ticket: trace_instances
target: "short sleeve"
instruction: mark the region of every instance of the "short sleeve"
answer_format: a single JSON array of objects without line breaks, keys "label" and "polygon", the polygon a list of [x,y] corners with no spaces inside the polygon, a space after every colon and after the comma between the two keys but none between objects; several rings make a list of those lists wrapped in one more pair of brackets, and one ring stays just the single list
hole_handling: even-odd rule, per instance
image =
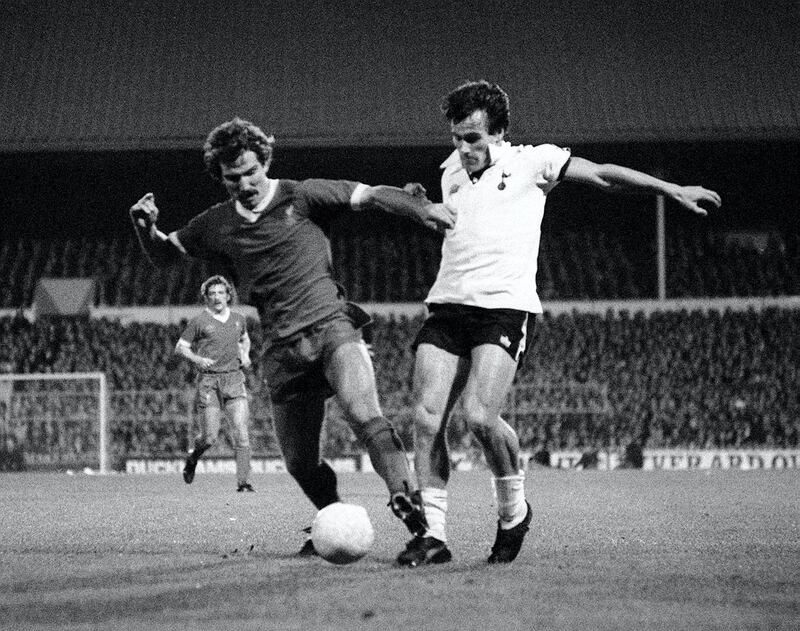
[{"label": "short sleeve", "polygon": [[561,179],[563,171],[571,156],[570,149],[561,147],[551,144],[544,144],[535,146],[525,146],[522,150],[524,159],[530,163],[532,176],[534,177],[537,186],[547,192],[553,188]]},{"label": "short sleeve", "polygon": [[329,215],[334,215],[340,212],[353,209],[354,205],[360,202],[359,196],[360,186],[358,182],[343,180],[309,179],[302,182],[298,192],[307,208],[310,216],[319,218]]},{"label": "short sleeve", "polygon": [[199,329],[198,324],[197,318],[192,318],[188,323],[186,327],[181,334],[180,339],[190,344],[190,345],[194,343],[197,338]]},{"label": "short sleeve", "polygon": [[176,231],[178,239],[189,255],[199,258],[203,258],[207,253],[207,248],[205,242],[205,217],[203,213],[194,217],[185,225]]}]

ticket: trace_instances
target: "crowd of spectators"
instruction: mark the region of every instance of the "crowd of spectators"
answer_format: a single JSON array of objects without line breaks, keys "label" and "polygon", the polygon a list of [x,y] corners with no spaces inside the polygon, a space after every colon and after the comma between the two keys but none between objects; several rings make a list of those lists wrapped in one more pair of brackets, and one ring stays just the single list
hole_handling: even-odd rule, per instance
[{"label": "crowd of spectators", "polygon": [[[646,447],[727,448],[800,446],[800,352],[800,310],[769,308],[763,310],[585,314],[545,315],[537,321],[534,349],[525,360],[505,416],[517,427],[525,449],[621,449],[632,442]],[[0,317],[0,362],[5,373],[101,371],[107,375],[111,396],[111,439],[114,458],[145,454],[178,455],[186,450],[195,423],[192,372],[188,365],[175,359],[172,351],[181,329],[179,324],[131,323],[85,317],[42,317],[31,323],[21,317]],[[16,399],[20,387],[0,389],[0,428],[31,450],[43,442],[60,453],[77,455],[95,447],[96,435],[91,429],[96,398],[74,391],[63,382],[56,383],[56,404],[33,396]],[[421,323],[420,317],[377,317],[372,335],[379,392],[386,411],[397,421],[405,441],[413,441],[410,409],[411,339]],[[253,399],[252,439],[256,453],[277,454],[258,362],[247,376]],[[325,454],[335,455],[358,450],[352,436],[333,405],[326,431]],[[457,412],[451,426],[451,441],[457,448],[476,449]],[[255,321],[250,322],[256,355],[260,338]]]},{"label": "crowd of spectators", "polygon": [[[30,307],[39,277],[88,277],[97,279],[97,303],[109,306],[130,306],[195,304],[197,286],[213,273],[226,271],[196,260],[173,265],[155,276],[131,234],[105,239],[69,238],[48,240],[28,238],[0,241],[0,308]],[[667,297],[724,297],[800,295],[800,232],[763,232],[746,239],[731,239],[729,233],[698,232],[676,229],[667,234]],[[542,240],[537,281],[541,297],[546,300],[564,300],[653,298],[657,289],[654,240],[625,234],[589,230],[582,232],[544,232]],[[335,274],[350,298],[359,302],[417,302],[423,299],[437,272],[441,238],[410,223],[378,224],[372,229],[334,231],[331,244]]]}]

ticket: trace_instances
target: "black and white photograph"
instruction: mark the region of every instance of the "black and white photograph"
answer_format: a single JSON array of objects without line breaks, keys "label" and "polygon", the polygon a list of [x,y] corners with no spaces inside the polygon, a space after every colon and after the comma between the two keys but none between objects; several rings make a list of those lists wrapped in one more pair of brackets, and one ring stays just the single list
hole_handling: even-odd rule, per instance
[{"label": "black and white photograph", "polygon": [[794,0],[497,1],[481,0],[4,0],[0,5],[0,630],[302,631],[795,630],[800,628],[800,4]]}]

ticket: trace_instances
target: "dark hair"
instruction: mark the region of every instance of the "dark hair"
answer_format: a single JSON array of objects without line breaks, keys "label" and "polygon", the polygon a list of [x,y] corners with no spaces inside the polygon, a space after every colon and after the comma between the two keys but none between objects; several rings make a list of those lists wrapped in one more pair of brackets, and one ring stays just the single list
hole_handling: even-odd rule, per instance
[{"label": "dark hair", "polygon": [[223,285],[226,289],[228,296],[228,305],[233,301],[233,287],[226,278],[220,275],[214,275],[204,281],[201,286],[200,292],[201,298],[205,301],[209,290],[212,286],[219,285]]},{"label": "dark hair", "polygon": [[267,136],[261,129],[250,122],[237,117],[218,126],[210,132],[203,146],[204,160],[207,169],[212,178],[221,181],[221,163],[234,162],[242,152],[253,151],[263,166],[271,159],[275,140],[273,136]]},{"label": "dark hair", "polygon": [[448,120],[454,123],[458,123],[470,116],[475,111],[482,110],[486,112],[488,118],[489,134],[495,134],[508,129],[510,118],[510,108],[508,94],[496,84],[491,84],[484,80],[466,82],[452,91],[442,100],[441,109]]}]

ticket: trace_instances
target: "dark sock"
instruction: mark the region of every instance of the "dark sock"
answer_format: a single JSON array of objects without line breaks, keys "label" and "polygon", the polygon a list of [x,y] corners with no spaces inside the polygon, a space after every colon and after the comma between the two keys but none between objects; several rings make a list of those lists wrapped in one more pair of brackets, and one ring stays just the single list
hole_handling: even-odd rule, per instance
[{"label": "dark sock", "polygon": [[204,452],[210,448],[211,444],[198,440],[194,443],[194,448],[190,456],[193,460],[198,461],[202,456]]},{"label": "dark sock", "polygon": [[411,479],[411,473],[402,440],[388,420],[382,417],[376,417],[362,425],[354,425],[353,430],[357,437],[367,449],[373,467],[385,482],[391,495],[398,493],[408,493],[415,486]]},{"label": "dark sock", "polygon": [[337,489],[337,481],[336,474],[327,463],[321,462],[313,469],[297,472],[292,472],[293,476],[308,497],[318,510],[330,504],[340,501]]}]

